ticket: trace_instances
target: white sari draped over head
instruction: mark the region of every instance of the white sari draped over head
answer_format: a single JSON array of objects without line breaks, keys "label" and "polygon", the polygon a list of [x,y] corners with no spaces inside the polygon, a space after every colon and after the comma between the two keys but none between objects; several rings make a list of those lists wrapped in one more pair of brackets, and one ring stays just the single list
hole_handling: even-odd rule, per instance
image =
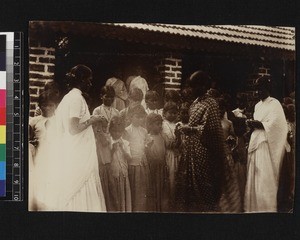
[{"label": "white sari draped over head", "polygon": [[143,94],[143,99],[141,103],[141,105],[145,108],[146,108],[145,97],[146,93],[149,89],[147,81],[142,77],[140,76],[136,76],[132,77],[129,77],[129,80],[127,80],[129,87],[129,91],[130,91],[135,88],[138,88],[142,90]]},{"label": "white sari draped over head", "polygon": [[109,78],[106,82],[106,86],[111,86],[114,88],[115,92],[116,95],[113,104],[112,102],[112,107],[116,108],[119,112],[120,111],[124,109],[126,105],[126,101],[128,97],[128,93],[124,82],[118,78],[112,77],[113,78]]},{"label": "white sari draped over head", "polygon": [[48,170],[49,180],[48,189],[45,201],[48,210],[65,211],[76,211],[99,212],[106,211],[106,207],[99,175],[95,140],[92,126],[90,126],[78,134],[73,135],[69,133],[70,121],[71,118],[76,117],[80,119],[80,123],[84,122],[90,118],[90,114],[86,102],[79,89],[73,88],[62,100],[57,109],[55,114],[56,124],[52,131],[56,133],[54,144],[51,146],[50,159],[51,163]]},{"label": "white sari draped over head", "polygon": [[248,173],[245,194],[245,212],[273,212],[277,211],[277,194],[280,168],[284,154],[285,144],[287,140],[287,125],[283,109],[279,101],[269,96],[268,98],[257,103],[255,107],[254,119],[260,121],[263,125],[264,129],[257,129],[252,133],[248,150]]}]

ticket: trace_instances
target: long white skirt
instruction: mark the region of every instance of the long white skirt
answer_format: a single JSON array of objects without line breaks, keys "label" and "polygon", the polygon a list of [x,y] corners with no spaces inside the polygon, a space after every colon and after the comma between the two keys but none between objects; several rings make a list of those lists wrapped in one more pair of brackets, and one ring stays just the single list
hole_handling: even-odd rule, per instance
[{"label": "long white skirt", "polygon": [[[34,190],[34,195],[36,199],[39,211],[73,211],[96,212],[106,212],[106,207],[98,170],[98,163],[95,146],[92,138],[84,134],[74,137],[72,141],[67,144],[63,141],[53,145],[41,146],[35,159]],[[82,143],[86,143],[85,148]],[[72,140],[71,138],[66,140]]]},{"label": "long white skirt", "polygon": [[248,153],[248,171],[246,187],[245,191],[244,208],[245,212],[277,212],[277,198],[278,182],[276,176],[276,171],[273,165],[270,155],[268,143],[265,141],[260,143],[256,150]]}]

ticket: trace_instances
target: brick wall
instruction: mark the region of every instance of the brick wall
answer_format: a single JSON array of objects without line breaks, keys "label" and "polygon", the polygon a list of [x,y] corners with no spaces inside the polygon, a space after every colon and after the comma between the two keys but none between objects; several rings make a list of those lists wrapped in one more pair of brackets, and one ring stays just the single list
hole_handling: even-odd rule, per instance
[{"label": "brick wall", "polygon": [[38,96],[43,90],[46,83],[54,80],[55,55],[55,49],[50,47],[41,47],[39,43],[34,47],[30,47],[29,52],[29,83],[30,85],[29,89],[30,97],[30,116],[34,116],[34,110],[36,109],[37,105]]},{"label": "brick wall", "polygon": [[169,55],[161,59],[160,60],[158,66],[158,70],[163,77],[165,90],[169,90],[173,89],[175,90],[179,90],[181,89],[182,69],[182,59],[171,54],[169,54]]}]

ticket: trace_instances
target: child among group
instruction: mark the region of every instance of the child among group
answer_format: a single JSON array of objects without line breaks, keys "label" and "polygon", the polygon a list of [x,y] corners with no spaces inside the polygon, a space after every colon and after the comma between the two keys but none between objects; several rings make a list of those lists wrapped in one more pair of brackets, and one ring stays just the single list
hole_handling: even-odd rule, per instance
[{"label": "child among group", "polygon": [[147,116],[146,122],[149,138],[146,148],[147,159],[149,163],[152,182],[153,186],[154,194],[154,199],[155,209],[153,210],[160,212],[168,210],[168,206],[169,182],[167,169],[165,156],[166,154],[166,150],[164,140],[161,133],[162,131],[162,123],[163,119],[159,114],[151,113]]},{"label": "child among group", "polygon": [[123,139],[122,136],[125,130],[125,126],[124,122],[122,118],[117,116],[113,116],[111,120],[109,126],[109,131],[111,138],[111,158],[110,171],[109,173],[113,179],[110,185],[110,192],[112,193],[113,197],[111,205],[113,206],[113,211],[130,212],[132,211],[131,194],[130,185],[128,175],[128,162],[131,158],[129,142]]},{"label": "child among group", "polygon": [[181,97],[184,101],[185,102],[186,102],[191,105],[194,101],[192,93],[192,89],[191,88],[186,86],[187,87],[185,87],[182,89],[180,95],[181,93]]},{"label": "child among group", "polygon": [[[186,133],[185,132],[180,130],[183,126],[187,126],[189,119],[189,111],[190,103],[186,102],[185,102],[181,104],[179,114],[179,120],[181,120],[177,123],[176,124],[175,131],[176,141],[176,148],[178,148],[180,153],[180,150],[182,150],[185,143],[187,137],[188,137]],[[180,157],[179,158],[180,160]]]},{"label": "child among group", "polygon": [[132,202],[132,211],[150,211],[153,209],[152,202],[153,202],[152,198],[150,172],[145,152],[145,147],[147,139],[147,130],[144,128],[142,126],[144,122],[146,114],[144,107],[141,105],[137,105],[131,108],[130,108],[128,113],[131,120],[131,124],[125,129],[124,138],[125,140],[129,141],[130,150],[131,158],[128,162],[128,171],[131,190]]},{"label": "child among group", "polygon": [[175,174],[177,170],[178,162],[178,153],[176,149],[176,143],[175,130],[178,113],[178,108],[175,102],[168,102],[164,105],[163,112],[164,120],[162,126],[162,131],[166,146],[166,159],[168,170],[170,185],[170,197],[172,202],[173,196],[174,198],[175,182]]},{"label": "child among group", "polygon": [[232,151],[235,146],[236,148],[236,139],[232,122],[226,118],[226,102],[220,97],[219,102],[220,116],[222,128],[224,133],[226,158],[225,165],[225,171],[226,183],[223,190],[223,194],[220,201],[220,207],[223,212],[242,212],[242,200],[240,191],[238,183],[237,175],[235,170],[234,163],[232,156]]},{"label": "child among group", "polygon": [[[60,101],[60,98],[61,96],[58,84],[54,81],[49,81],[51,82],[47,82],[44,87],[44,92],[51,92],[56,95],[55,100],[57,105]],[[34,116],[38,116],[42,114],[42,111],[40,107],[38,105],[36,109],[35,108]]]},{"label": "child among group", "polygon": [[179,106],[182,102],[181,96],[179,92],[180,91],[172,90],[167,90],[165,94],[164,100],[165,98],[165,103],[169,102],[173,102]]},{"label": "child among group", "polygon": [[101,90],[100,95],[102,102],[102,104],[94,109],[93,114],[94,115],[102,115],[109,123],[113,116],[117,116],[119,115],[119,111],[115,108],[112,107],[112,103],[114,102],[115,96],[115,92],[113,87],[109,86],[104,86]]},{"label": "child among group", "polygon": [[244,198],[246,182],[247,178],[247,151],[246,144],[247,140],[245,136],[247,132],[246,119],[247,121],[247,111],[246,113],[247,105],[247,99],[245,95],[238,94],[236,100],[237,98],[237,108],[231,112],[235,115],[231,119],[233,125],[234,131],[237,138],[237,146],[233,149],[232,153],[233,161],[234,159],[235,170],[237,174],[238,181],[242,204]]},{"label": "child among group", "polygon": [[141,104],[141,103],[143,99],[143,93],[141,89],[137,88],[134,88],[130,90],[129,95],[129,99],[128,97],[129,103],[128,107],[127,107],[121,111],[120,110],[120,115],[125,123],[125,127],[129,126],[131,122],[130,121],[129,115],[128,113],[129,109],[137,105]]},{"label": "child among group", "polygon": [[145,108],[147,114],[154,113],[161,115],[162,115],[162,110],[160,109],[158,109],[159,103],[159,96],[157,92],[155,91],[150,90],[148,91],[147,92],[145,96],[146,108],[146,110]]},{"label": "child among group", "polygon": [[30,119],[29,122],[30,128],[32,129],[33,133],[31,136],[30,142],[36,147],[36,151],[44,143],[47,133],[47,127],[53,119],[54,114],[57,104],[57,93],[51,90],[48,90],[41,93],[38,100],[38,106],[40,110],[41,115],[36,116]]},{"label": "child among group", "polygon": [[32,190],[30,193],[30,198],[35,200],[35,206],[36,210],[45,210],[44,201],[47,191],[47,174],[50,174],[49,169],[49,165],[51,162],[53,160],[48,158],[51,144],[53,142],[52,134],[56,131],[53,131],[52,127],[55,126],[54,115],[57,104],[57,93],[50,90],[48,90],[41,93],[38,100],[38,104],[41,111],[41,115],[34,117],[29,120],[30,140],[30,151],[29,155],[30,159],[30,175],[35,177],[40,180],[33,182],[33,179],[30,180],[30,183]]},{"label": "child among group", "polygon": [[115,94],[113,87],[109,86],[104,86],[101,90],[100,97],[102,101],[102,104],[94,109],[93,115],[99,115],[103,117],[102,121],[101,121],[93,126],[96,142],[98,160],[99,168],[99,173],[102,185],[104,195],[106,203],[106,207],[109,212],[115,208],[111,205],[113,196],[110,191],[110,184],[112,180],[109,172],[111,160],[111,151],[110,147],[111,141],[110,135],[108,131],[108,126],[111,120],[115,116],[119,116],[118,110],[112,107],[112,103],[114,102]]}]

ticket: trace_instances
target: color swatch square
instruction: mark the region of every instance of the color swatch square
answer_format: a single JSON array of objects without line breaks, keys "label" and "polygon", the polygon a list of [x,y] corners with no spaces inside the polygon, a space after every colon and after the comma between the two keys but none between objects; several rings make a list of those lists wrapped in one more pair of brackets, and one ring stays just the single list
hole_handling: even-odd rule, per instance
[{"label": "color swatch square", "polygon": [[6,145],[4,144],[0,144],[0,163],[2,161],[6,161]]},{"label": "color swatch square", "polygon": [[0,197],[6,196],[6,181],[4,180],[0,180]]},{"label": "color swatch square", "polygon": [[0,144],[5,144],[6,142],[6,126],[0,126]]},{"label": "color swatch square", "polygon": [[6,50],[6,34],[5,33],[1,35],[0,36],[0,52],[5,52]]},{"label": "color swatch square", "polygon": [[6,178],[6,162],[2,161],[0,163],[0,180],[5,180]]},{"label": "color swatch square", "polygon": [[0,89],[6,89],[6,80],[7,82],[6,76],[6,72],[4,71],[0,71]]},{"label": "color swatch square", "polygon": [[0,35],[0,71],[5,71],[6,69],[6,35]]},{"label": "color swatch square", "polygon": [[0,71],[5,71],[6,69],[6,56],[5,52],[0,52]]},{"label": "color swatch square", "polygon": [[6,90],[0,89],[0,108],[6,107]]},{"label": "color swatch square", "polygon": [[6,125],[6,108],[2,107],[0,109],[0,125]]}]

